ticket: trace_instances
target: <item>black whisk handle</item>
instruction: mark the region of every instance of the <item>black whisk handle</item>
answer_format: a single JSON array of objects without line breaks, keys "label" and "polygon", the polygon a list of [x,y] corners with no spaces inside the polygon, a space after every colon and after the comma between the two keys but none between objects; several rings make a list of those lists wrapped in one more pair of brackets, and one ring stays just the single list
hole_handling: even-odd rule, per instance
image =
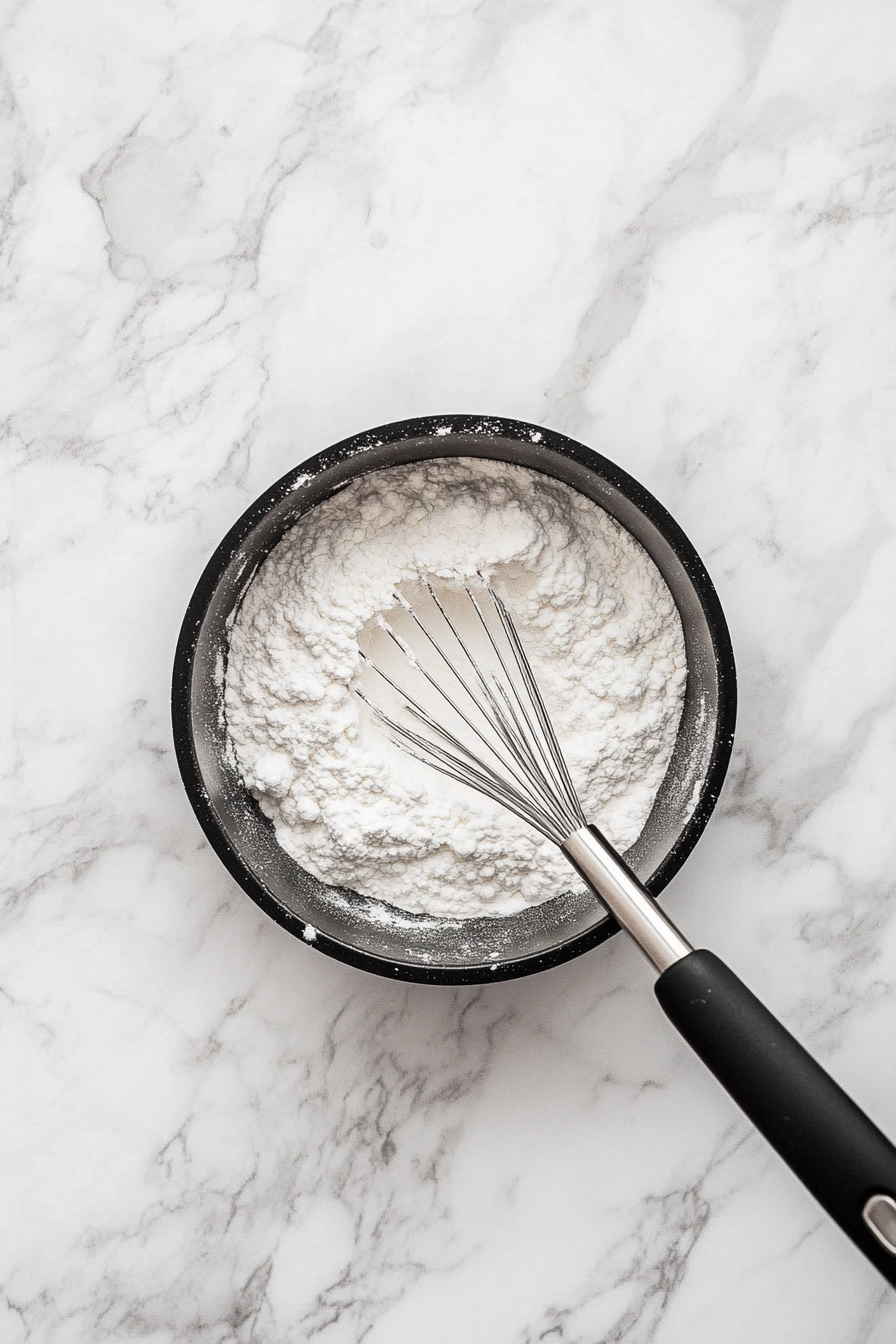
[{"label": "black whisk handle", "polygon": [[719,958],[705,950],[694,951],[660,974],[655,989],[660,1004],[677,1029],[762,1134],[824,1208],[891,1285],[896,1287],[896,1148],[855,1103]]}]

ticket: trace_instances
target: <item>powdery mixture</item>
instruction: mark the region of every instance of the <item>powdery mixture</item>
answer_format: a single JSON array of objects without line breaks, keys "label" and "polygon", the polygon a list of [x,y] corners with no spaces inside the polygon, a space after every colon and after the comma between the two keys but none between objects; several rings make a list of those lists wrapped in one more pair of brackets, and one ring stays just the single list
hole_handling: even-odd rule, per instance
[{"label": "powdery mixture", "polygon": [[359,664],[358,637],[366,623],[395,607],[394,588],[425,576],[461,581],[483,574],[512,610],[587,813],[622,852],[636,840],[647,818],[673,749],[684,696],[686,665],[681,623],[669,591],[644,549],[603,510],[568,487],[524,468],[473,459],[441,459],[369,474],[308,513],[272,551],[250,586],[231,629],[225,696],[229,735],[245,782],[274,824],[279,842],[302,866],[329,884],[347,886],[411,912],[458,917],[509,914],[575,886],[568,863],[553,845],[501,807],[398,751],[349,687]]}]

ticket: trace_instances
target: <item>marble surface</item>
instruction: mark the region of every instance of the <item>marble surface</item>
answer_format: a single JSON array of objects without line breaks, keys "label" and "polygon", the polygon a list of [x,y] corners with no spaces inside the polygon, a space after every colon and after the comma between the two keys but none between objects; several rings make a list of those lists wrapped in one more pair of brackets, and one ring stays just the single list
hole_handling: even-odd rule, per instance
[{"label": "marble surface", "polygon": [[894,657],[896,346],[896,10],[884,0],[689,0],[346,2],[15,0],[3,7],[3,428],[5,760],[8,795],[0,972],[3,1059],[0,1337],[9,1343],[144,1340],[156,1344],[455,1344],[886,1344],[896,1333],[896,1298],[790,1177],[665,1024],[638,952],[619,941],[542,977],[472,991],[395,986],[318,956],[265,918],[230,880],[204,841],[178,782],[167,703],[174,643],[187,599],[213,546],[253,497],[302,458],[349,434],[406,415],[466,410],[527,418],[582,438],[639,477],[677,516],[708,564],[731,622],[742,694],[735,758],[720,808],[666,902],[693,939],[725,955],[890,1133],[896,1134],[896,883]]}]

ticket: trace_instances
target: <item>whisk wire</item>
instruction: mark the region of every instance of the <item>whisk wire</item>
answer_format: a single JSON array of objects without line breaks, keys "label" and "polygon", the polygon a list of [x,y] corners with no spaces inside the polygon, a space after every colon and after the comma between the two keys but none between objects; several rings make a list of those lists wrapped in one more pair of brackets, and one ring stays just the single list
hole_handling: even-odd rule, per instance
[{"label": "whisk wire", "polygon": [[[505,748],[509,750],[517,766],[528,770],[520,756],[518,740],[507,723],[491,688],[458,629],[429,581],[424,579],[424,585],[470,667],[482,693],[488,704],[491,717],[485,715],[490,727],[497,735]],[[470,699],[479,714],[483,714],[482,704],[428,627],[420,619],[417,613],[400,594],[396,594],[400,602]],[[553,805],[554,797],[546,790],[542,790],[544,801],[549,807]],[[470,589],[465,584],[465,591],[482,619],[481,614]],[[537,786],[543,782],[535,776],[531,776],[531,782]],[[486,741],[486,745],[495,754],[493,745]],[[484,626],[490,638],[492,633]],[[503,689],[496,682],[497,690]],[[481,740],[485,741],[481,734],[477,733]],[[506,759],[501,762],[507,768]]]},{"label": "whisk wire", "polygon": [[[481,702],[458,671],[432,633],[420,620],[401,595],[397,594],[403,607],[407,610],[467,696],[477,713],[484,718],[511,756],[508,761],[452,696],[418,659],[410,647],[387,622],[382,621],[382,627],[415,670],[420,672],[429,685],[465,724],[505,771],[513,772],[514,764],[520,765],[515,741],[488,686],[450,622],[451,628],[471,664],[491,709],[491,716],[484,714]],[[444,726],[433,718],[409,693],[406,688],[400,686],[372,662],[371,665],[405,701],[405,705],[435,733],[447,740],[494,780],[501,778],[479,758],[474,756],[455,736],[448,733]],[[546,791],[542,792],[542,804],[551,812],[556,800]],[[405,732],[402,725],[393,722],[392,731]],[[440,611],[445,612],[436,598]]]},{"label": "whisk wire", "polygon": [[[509,761],[482,732],[439,682],[429,673],[403,639],[384,620],[383,627],[415,668],[422,673],[429,684],[464,722],[505,770],[523,772],[530,787],[540,799],[540,810],[548,813],[555,827],[563,829],[564,820],[557,804],[556,791],[547,787],[537,763],[528,749],[519,725],[508,722],[493,692],[460,632],[429,582],[423,581],[434,603],[471,669],[480,690],[479,698],[429,627],[423,623],[417,613],[400,593],[396,597],[469,699],[476,713],[484,719],[510,757]],[[433,731],[445,736],[444,727],[427,715],[426,721]],[[465,589],[475,607],[475,599],[470,589]],[[483,695],[490,711],[485,713],[482,702]],[[500,684],[496,684],[498,690],[508,699]],[[455,737],[453,743],[461,746]]]},{"label": "whisk wire", "polygon": [[[516,725],[521,741],[526,742],[528,749],[526,754],[530,764],[529,774],[541,794],[556,804],[556,787],[552,788],[545,781],[543,771],[547,770],[549,779],[556,785],[555,768],[521,698],[516,696],[516,709],[505,686],[495,679],[495,685]],[[468,595],[506,680],[510,687],[515,689],[514,682],[501,650],[484,616],[474,593],[467,587]],[[490,587],[485,585],[501,617],[500,599]],[[534,743],[535,754],[531,749]]]},{"label": "whisk wire", "polygon": [[[569,778],[562,755],[528,663],[521,667],[519,659],[522,647],[517,637],[515,646],[509,637],[510,631],[516,637],[516,631],[500,598],[489,589],[499,615],[525,689],[536,718],[535,724],[518,690],[498,644],[484,619],[474,595],[470,595],[508,684],[514,691],[515,706],[503,684],[497,683],[497,688],[507,705],[508,710],[518,724],[521,737],[534,747],[535,753],[529,752],[532,767],[530,773],[535,779],[542,794],[549,795],[555,805],[562,805],[561,812],[567,831],[583,824],[581,804]],[[521,717],[525,726],[518,723]]]},{"label": "whisk wire", "polygon": [[555,827],[553,820],[536,807],[527,812],[520,809],[520,800],[501,777],[485,763],[480,761],[461,741],[440,725],[410,697],[406,697],[406,708],[430,727],[431,731],[445,738],[459,756],[468,758],[472,765],[391,718],[362,691],[356,688],[358,695],[393,735],[393,741],[409,755],[443,774],[482,792],[513,812],[523,820],[528,821],[549,838],[553,838]]},{"label": "whisk wire", "polygon": [[561,749],[526,653],[506,606],[498,595],[490,590],[499,616],[525,683],[527,691],[548,745],[551,764],[558,771],[567,801],[581,824],[585,824],[580,802],[569,772],[565,757]]},{"label": "whisk wire", "polygon": [[[478,617],[508,687],[514,691],[515,706],[504,684],[493,674],[492,681],[510,716],[509,722],[480,667],[459,630],[428,580],[423,580],[426,588],[473,672],[490,708],[489,725],[510,753],[518,770],[522,771],[530,788],[552,816],[558,828],[567,832],[584,823],[578,819],[581,813],[577,797],[571,810],[574,825],[563,811],[563,784],[556,779],[556,772],[521,698],[501,650],[471,588],[464,584],[464,589]],[[461,683],[481,715],[483,708],[429,629],[422,622],[406,600],[399,599],[454,675]],[[501,615],[498,596],[490,586],[482,583]],[[536,686],[530,670],[530,686]],[[504,620],[511,620],[504,607]],[[557,799],[559,785],[562,797]]]},{"label": "whisk wire", "polygon": [[486,675],[432,584],[423,582],[463,660],[472,673],[472,683],[411,604],[398,592],[395,598],[420,631],[470,705],[469,712],[420,659],[412,646],[385,621],[380,624],[410,665],[471,732],[488,756],[484,759],[420,703],[413,694],[362,652],[362,660],[397,693],[405,710],[432,735],[427,737],[385,712],[358,686],[356,692],[388,730],[396,746],[444,775],[485,794],[559,845],[573,832],[585,824],[584,814],[535,679],[508,609],[488,583],[481,590],[491,597],[510,656],[504,651],[469,584],[464,586],[497,665]]},{"label": "whisk wire", "polygon": [[[427,726],[433,734],[444,739],[453,750],[454,754],[410,729],[389,716],[360,689],[356,688],[358,695],[389,730],[395,744],[417,759],[473,788],[479,789],[532,824],[550,839],[563,826],[555,810],[540,806],[537,799],[528,800],[529,808],[527,814],[520,810],[521,801],[517,791],[511,788],[503,777],[472,751],[416,701],[414,697],[362,654],[362,658],[400,695],[407,711]],[[500,760],[498,754],[474,727],[477,734]],[[408,744],[419,748],[415,752]]]}]

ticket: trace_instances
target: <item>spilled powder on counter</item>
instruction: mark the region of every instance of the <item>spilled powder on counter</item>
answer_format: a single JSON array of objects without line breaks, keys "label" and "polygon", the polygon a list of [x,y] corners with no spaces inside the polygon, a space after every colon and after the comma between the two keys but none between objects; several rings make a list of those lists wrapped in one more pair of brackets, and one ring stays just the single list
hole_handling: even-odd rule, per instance
[{"label": "spilled powder on counter", "polygon": [[395,607],[394,589],[425,576],[456,582],[485,576],[511,608],[586,812],[623,853],[638,838],[663,778],[674,746],[685,690],[686,662],[680,618],[660,574],[641,546],[598,506],[560,482],[523,468],[487,460],[446,458],[366,474],[304,516],[268,556],[246,593],[231,630],[225,692],[227,727],[243,779],[274,826],[280,845],[306,869],[330,885],[346,886],[410,912],[456,917],[510,914],[570,889],[570,866],[555,846],[497,804],[407,756],[393,745],[350,687],[359,665],[358,638],[366,624]]}]

